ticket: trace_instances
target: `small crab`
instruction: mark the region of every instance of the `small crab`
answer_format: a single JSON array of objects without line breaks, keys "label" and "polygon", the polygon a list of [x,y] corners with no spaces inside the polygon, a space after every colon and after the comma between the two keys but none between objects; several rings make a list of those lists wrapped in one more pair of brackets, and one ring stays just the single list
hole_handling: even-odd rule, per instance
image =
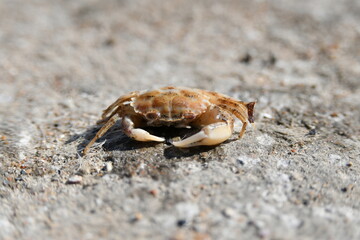
[{"label": "small crab", "polygon": [[199,132],[182,140],[171,143],[176,147],[185,148],[202,145],[216,145],[222,143],[232,135],[234,123],[233,115],[243,123],[239,136],[240,139],[245,132],[248,123],[254,123],[253,112],[255,102],[242,102],[219,93],[204,90],[179,87],[164,87],[156,90],[146,91],[135,91],[120,97],[103,112],[102,117],[98,124],[105,123],[102,127],[84,149],[82,154],[86,154],[90,147],[114,125],[116,121],[121,119],[121,125],[124,133],[128,136],[138,141],[150,141],[165,142],[164,138],[152,135],[140,127],[153,126],[157,127],[164,126],[172,126],[180,128],[192,127],[201,128]]}]

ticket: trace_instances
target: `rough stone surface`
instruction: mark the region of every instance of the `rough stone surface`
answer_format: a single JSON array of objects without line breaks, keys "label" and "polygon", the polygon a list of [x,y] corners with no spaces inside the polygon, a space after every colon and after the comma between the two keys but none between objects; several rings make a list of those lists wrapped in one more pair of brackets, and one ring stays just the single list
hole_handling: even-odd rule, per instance
[{"label": "rough stone surface", "polygon": [[[360,239],[360,190],[359,186],[360,166],[360,2],[356,0],[255,1],[251,0],[199,1],[101,0],[30,0],[1,0],[0,5],[0,239]],[[194,87],[217,91],[245,101],[256,101],[256,129],[249,130],[243,139],[236,141],[236,135],[220,146],[179,150],[166,144],[141,143],[132,141],[122,134],[118,124],[96,143],[86,157],[78,154],[99,128],[95,124],[103,109],[121,95],[133,90],[155,88],[167,85]],[[170,134],[172,129],[154,129],[160,135]],[[82,179],[75,184],[67,184],[72,175]]]}]

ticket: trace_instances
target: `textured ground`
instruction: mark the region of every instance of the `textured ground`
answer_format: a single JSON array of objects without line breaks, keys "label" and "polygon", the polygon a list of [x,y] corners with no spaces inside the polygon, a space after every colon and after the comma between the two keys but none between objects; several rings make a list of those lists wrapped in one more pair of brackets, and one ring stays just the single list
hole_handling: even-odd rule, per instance
[{"label": "textured ground", "polygon": [[[355,0],[254,1],[250,0],[234,1],[162,1],[138,0],[98,1],[0,0],[0,239],[360,239],[360,190],[359,186],[360,164],[360,2]],[[88,155],[81,157],[79,152],[100,127],[94,125],[104,108],[121,95],[130,91],[158,87],[167,85],[186,86],[214,90],[247,101],[256,100],[256,129],[248,131],[244,138],[237,141],[235,135],[219,147],[179,150],[165,144],[137,143],[124,136],[117,125],[93,147]],[[167,134],[172,129],[159,129],[158,134]]]}]

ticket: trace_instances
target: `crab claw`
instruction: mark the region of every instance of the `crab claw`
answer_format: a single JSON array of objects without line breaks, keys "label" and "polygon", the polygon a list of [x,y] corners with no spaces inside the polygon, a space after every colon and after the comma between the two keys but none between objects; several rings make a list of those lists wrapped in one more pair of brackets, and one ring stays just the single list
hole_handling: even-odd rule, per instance
[{"label": "crab claw", "polygon": [[138,141],[151,141],[164,142],[165,140],[164,138],[158,137],[154,135],[152,135],[148,132],[142,129],[137,128],[133,129],[132,129],[130,134],[128,135]]},{"label": "crab claw", "polygon": [[130,137],[138,141],[151,141],[164,142],[165,140],[164,138],[158,137],[154,135],[152,135],[148,132],[142,129],[138,128],[134,128],[134,123],[130,118],[126,117],[124,117],[122,121],[122,127],[125,134]]},{"label": "crab claw", "polygon": [[228,124],[225,122],[218,122],[206,126],[199,132],[183,140],[175,142],[173,142],[174,147],[184,148],[202,145],[216,145],[221,143],[228,139],[232,134],[232,127]]}]

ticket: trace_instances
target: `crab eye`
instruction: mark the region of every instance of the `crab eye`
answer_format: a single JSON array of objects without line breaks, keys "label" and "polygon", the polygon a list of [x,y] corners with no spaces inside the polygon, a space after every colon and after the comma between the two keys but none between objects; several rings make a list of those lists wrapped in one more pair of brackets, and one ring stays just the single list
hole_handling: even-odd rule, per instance
[{"label": "crab eye", "polygon": [[150,112],[146,114],[146,118],[150,120],[152,120],[156,119],[160,117],[160,113],[158,112]]}]

